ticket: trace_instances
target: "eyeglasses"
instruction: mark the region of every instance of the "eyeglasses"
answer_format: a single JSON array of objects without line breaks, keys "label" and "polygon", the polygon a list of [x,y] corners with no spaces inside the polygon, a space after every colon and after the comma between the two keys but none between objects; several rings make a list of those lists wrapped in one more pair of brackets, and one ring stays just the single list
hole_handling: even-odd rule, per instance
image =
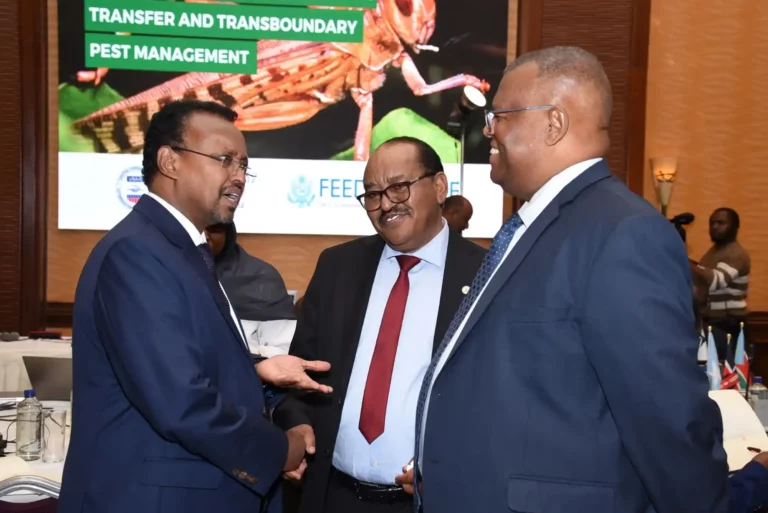
[{"label": "eyeglasses", "polygon": [[553,105],[536,105],[538,106],[533,106],[509,109],[485,110],[485,120],[486,126],[489,132],[493,132],[494,124],[495,119],[497,114],[503,114],[510,113],[533,110],[539,110],[557,108]]},{"label": "eyeglasses", "polygon": [[246,161],[239,161],[235,167],[235,158],[230,155],[224,155],[216,156],[182,147],[173,146],[171,147],[174,151],[187,152],[206,157],[220,162],[222,168],[231,173],[238,169],[242,170],[247,177],[256,178],[256,173],[249,168]]},{"label": "eyeglasses", "polygon": [[356,197],[366,211],[371,212],[375,211],[381,208],[381,203],[382,195],[386,195],[390,202],[397,204],[407,201],[410,197],[410,189],[412,185],[426,178],[432,178],[437,174],[427,174],[413,180],[395,183],[390,185],[382,191],[368,191]]}]

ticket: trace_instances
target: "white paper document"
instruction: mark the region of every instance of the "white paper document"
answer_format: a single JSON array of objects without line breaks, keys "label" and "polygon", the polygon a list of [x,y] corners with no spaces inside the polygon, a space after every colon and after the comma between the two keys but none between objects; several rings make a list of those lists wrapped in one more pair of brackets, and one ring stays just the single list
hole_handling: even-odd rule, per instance
[{"label": "white paper document", "polygon": [[734,472],[742,468],[754,458],[758,453],[751,449],[757,449],[761,452],[768,451],[768,436],[763,425],[749,404],[737,390],[718,390],[709,392],[710,398],[716,402],[720,410],[723,424],[723,443],[727,456],[730,471]]}]

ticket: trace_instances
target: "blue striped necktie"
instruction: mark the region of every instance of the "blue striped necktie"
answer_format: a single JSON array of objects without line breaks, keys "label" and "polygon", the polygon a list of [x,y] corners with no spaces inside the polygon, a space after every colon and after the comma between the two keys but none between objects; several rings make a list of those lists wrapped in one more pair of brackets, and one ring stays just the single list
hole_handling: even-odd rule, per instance
[{"label": "blue striped necktie", "polygon": [[481,293],[505,255],[508,247],[517,231],[523,224],[519,215],[515,212],[504,224],[494,238],[490,247],[483,260],[479,269],[474,278],[468,294],[464,297],[444,337],[434,355],[425,375],[418,399],[416,417],[416,429],[414,457],[414,467],[415,511],[419,511],[421,500],[418,490],[418,479],[422,426],[426,405],[427,397],[438,365],[443,354],[451,342],[470,309]]}]

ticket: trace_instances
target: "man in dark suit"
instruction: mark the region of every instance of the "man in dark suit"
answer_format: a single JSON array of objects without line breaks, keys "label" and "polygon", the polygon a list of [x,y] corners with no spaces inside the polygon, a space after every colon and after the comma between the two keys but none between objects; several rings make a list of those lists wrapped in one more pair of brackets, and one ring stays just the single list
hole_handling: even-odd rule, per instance
[{"label": "man in dark suit", "polygon": [[327,363],[308,362],[286,355],[256,363],[255,371],[239,322],[217,278],[203,228],[216,223],[231,223],[243,189],[248,166],[244,137],[234,125],[236,113],[218,104],[198,101],[169,103],[151,118],[144,149],[143,174],[150,192],[140,199],[131,212],[96,245],[80,277],[75,299],[73,337],[74,394],[74,422],[59,504],[61,513],[211,512],[244,513],[281,511],[279,486],[283,472],[295,470],[304,458],[306,440],[297,429],[286,433],[270,423],[266,413],[275,405],[263,391],[263,383],[331,391],[309,379],[304,370],[328,370]]},{"label": "man in dark suit", "polygon": [[424,380],[416,419],[416,505],[428,513],[505,512],[639,513],[726,512],[728,504],[728,465],[718,434],[722,424],[716,404],[708,398],[707,377],[696,364],[698,340],[694,326],[691,277],[684,245],[670,222],[613,176],[602,157],[609,148],[610,85],[599,61],[583,49],[557,46],[523,55],[507,69],[486,118],[486,134],[491,138],[491,180],[526,203],[501,227]]},{"label": "man in dark suit", "polygon": [[359,198],[378,234],[330,248],[322,253],[302,303],[302,310],[290,353],[303,358],[320,358],[331,363],[332,371],[320,380],[336,390],[332,396],[291,395],[275,410],[275,421],[284,427],[314,430],[317,450],[303,477],[300,513],[369,513],[406,512],[412,510],[412,500],[394,480],[413,456],[414,417],[420,384],[435,348],[443,336],[486,251],[450,230],[440,214],[446,196],[447,180],[437,153],[419,139],[399,138],[384,143],[371,156],[364,174],[365,191]]}]

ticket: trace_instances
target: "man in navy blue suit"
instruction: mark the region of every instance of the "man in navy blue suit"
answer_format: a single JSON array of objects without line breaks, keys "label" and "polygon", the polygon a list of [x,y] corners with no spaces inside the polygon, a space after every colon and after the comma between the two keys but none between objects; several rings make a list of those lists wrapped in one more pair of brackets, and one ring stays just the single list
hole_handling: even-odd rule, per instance
[{"label": "man in navy blue suit", "polygon": [[276,394],[267,384],[328,392],[331,388],[316,384],[304,371],[327,371],[330,365],[285,355],[257,362],[250,354],[239,322],[217,277],[203,230],[211,224],[231,223],[245,184],[248,167],[245,139],[234,124],[236,113],[213,102],[186,101],[167,104],[151,118],[144,149],[143,176],[150,192],[141,198],[130,214],[97,243],[84,268],[76,291],[73,332],[74,422],[59,504],[61,513],[211,512],[248,513],[281,511],[279,487],[283,472],[295,471],[304,459],[307,441],[296,429],[284,433],[268,419]]},{"label": "man in navy blue suit", "polygon": [[609,147],[608,129],[612,107],[610,84],[598,60],[583,49],[559,46],[522,55],[506,71],[486,119],[486,134],[491,140],[491,180],[526,203],[503,224],[425,377],[417,413],[415,457],[416,505],[427,513],[504,512],[635,513],[726,512],[728,508],[728,468],[720,437],[722,427],[717,405],[708,398],[708,380],[695,361],[699,341],[694,327],[691,277],[685,247],[669,221],[612,175],[603,158]]}]

